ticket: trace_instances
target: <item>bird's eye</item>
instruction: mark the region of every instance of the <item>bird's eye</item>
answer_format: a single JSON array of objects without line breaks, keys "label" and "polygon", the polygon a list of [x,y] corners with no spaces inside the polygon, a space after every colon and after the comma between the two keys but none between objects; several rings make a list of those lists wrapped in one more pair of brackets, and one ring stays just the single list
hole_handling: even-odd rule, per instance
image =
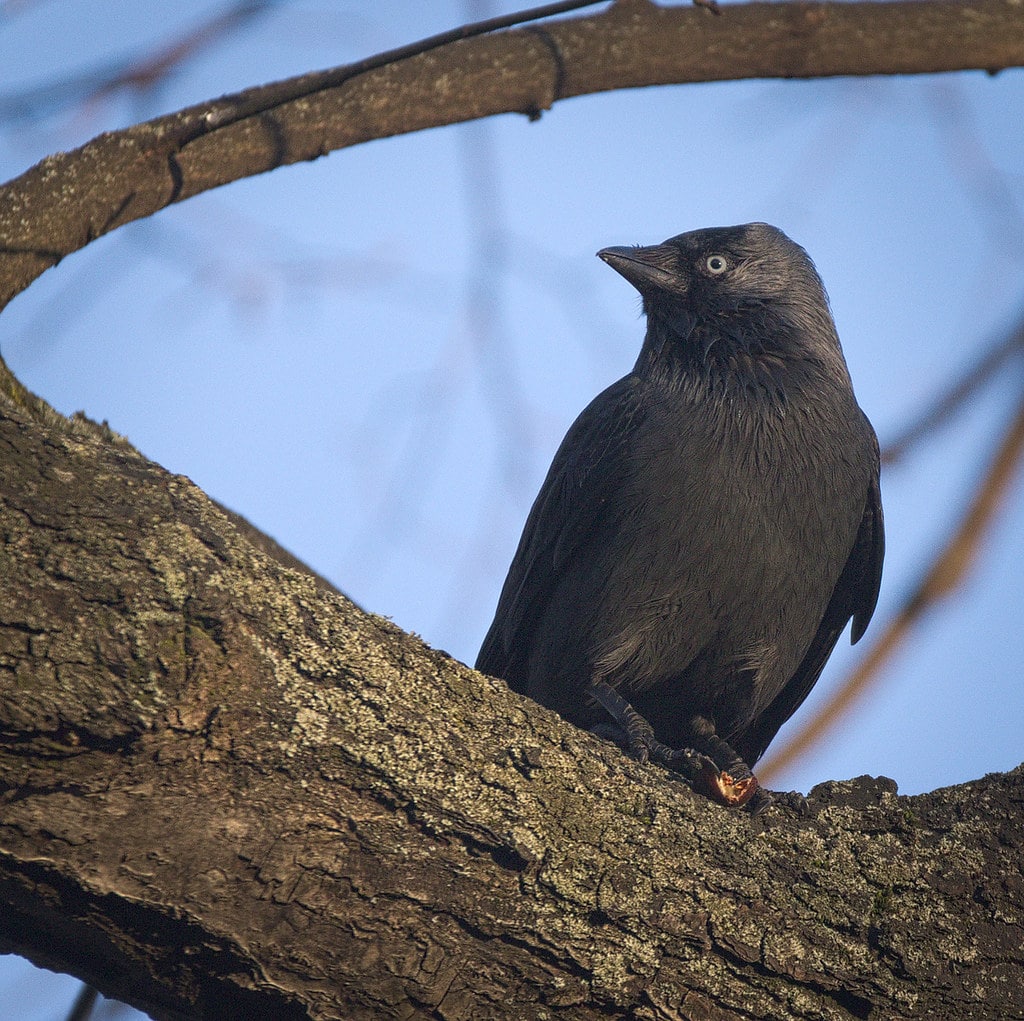
[{"label": "bird's eye", "polygon": [[705,261],[705,267],[712,275],[719,275],[725,272],[729,267],[728,260],[723,256],[719,254],[712,254],[707,257]]}]

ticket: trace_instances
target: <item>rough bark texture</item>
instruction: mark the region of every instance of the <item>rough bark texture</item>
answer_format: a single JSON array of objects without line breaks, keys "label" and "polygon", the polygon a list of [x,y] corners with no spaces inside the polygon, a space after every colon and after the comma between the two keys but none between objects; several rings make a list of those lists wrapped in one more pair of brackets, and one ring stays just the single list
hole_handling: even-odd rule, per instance
[{"label": "rough bark texture", "polygon": [[510,111],[535,116],[560,99],[626,87],[745,78],[927,73],[967,69],[999,70],[1024,64],[1024,21],[1019,0],[934,0],[846,3],[757,3],[722,6],[720,14],[684,5],[660,8],[643,0],[623,0],[599,15],[544,22],[537,26],[464,40],[357,74],[343,67],[253,89],[100,137],[74,152],[54,155],[0,190],[0,308],[48,268],[104,233],[207,189],[365,141]]},{"label": "rough bark texture", "polygon": [[1024,1018],[1024,769],[920,797],[898,797],[890,781],[864,779],[817,788],[804,814],[780,807],[760,821],[704,803],[658,768],[644,767],[377,618],[259,551],[185,478],[170,475],[100,428],[36,419],[4,399],[0,419],[0,949],[67,971],[161,1018],[787,1018]]}]

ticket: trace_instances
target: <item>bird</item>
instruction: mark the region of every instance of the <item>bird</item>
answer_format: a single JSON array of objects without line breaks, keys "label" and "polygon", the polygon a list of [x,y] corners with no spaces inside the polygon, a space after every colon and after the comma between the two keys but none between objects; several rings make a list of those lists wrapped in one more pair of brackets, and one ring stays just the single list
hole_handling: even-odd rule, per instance
[{"label": "bird", "polygon": [[475,666],[583,728],[616,741],[640,761],[661,763],[713,801],[760,812],[773,800],[751,771],[775,735],[806,698],[849,621],[853,644],[864,635],[878,599],[884,549],[878,440],[857,402],[823,284],[806,250],[768,223],[690,230],[656,245],[607,247],[596,254],[639,292],[647,330],[633,370],[591,400],[565,435],[530,511]]}]

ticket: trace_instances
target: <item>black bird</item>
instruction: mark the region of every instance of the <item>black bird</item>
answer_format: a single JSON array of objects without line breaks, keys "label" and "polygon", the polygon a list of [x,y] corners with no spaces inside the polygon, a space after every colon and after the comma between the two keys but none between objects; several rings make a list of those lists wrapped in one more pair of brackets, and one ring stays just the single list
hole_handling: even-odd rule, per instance
[{"label": "black bird", "polygon": [[[755,224],[690,231],[649,247],[610,247],[596,254],[640,291],[647,320],[647,334],[633,371],[598,395],[569,428],[532,508],[475,666],[585,728],[614,737],[642,761],[657,760],[680,770],[699,790],[726,804],[744,804],[758,791],[751,767],[811,690],[844,627],[853,618],[851,641],[859,641],[872,615],[879,587],[884,546],[877,438],[855,398],[822,282],[806,252],[772,225]],[[761,809],[771,800],[761,792],[749,807]]]}]

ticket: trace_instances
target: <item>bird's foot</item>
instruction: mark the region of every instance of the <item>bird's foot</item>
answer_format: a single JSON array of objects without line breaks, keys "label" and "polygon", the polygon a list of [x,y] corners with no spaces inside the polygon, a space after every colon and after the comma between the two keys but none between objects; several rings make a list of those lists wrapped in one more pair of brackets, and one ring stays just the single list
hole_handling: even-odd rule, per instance
[{"label": "bird's foot", "polygon": [[[702,790],[710,799],[727,806],[744,806],[751,802],[758,793],[762,794],[757,811],[763,811],[771,801],[770,795],[765,795],[756,778],[745,765],[741,771],[734,766],[731,770],[721,769],[712,762],[712,769],[704,772],[700,778],[703,786]],[[756,810],[752,804],[749,810]]]},{"label": "bird's foot", "polygon": [[750,812],[759,813],[771,804],[771,796],[762,790],[750,769],[728,745],[713,734],[702,739],[714,754],[714,758],[701,750],[687,747],[674,749],[658,740],[650,723],[617,691],[602,681],[593,681],[587,691],[605,708],[616,723],[614,739],[626,746],[631,754],[641,763],[652,761],[662,764],[681,774],[697,792],[720,804],[739,807],[750,803]]},{"label": "bird's foot", "polygon": [[746,806],[753,814],[758,814],[771,804],[771,796],[760,787],[755,776],[745,764],[738,760],[724,770],[707,754],[692,748],[671,749],[657,741],[657,750],[652,749],[651,758],[679,772],[689,780],[695,791],[722,805],[739,807]]},{"label": "bird's foot", "polygon": [[[673,751],[656,739],[652,726],[621,694],[603,681],[594,681],[588,687],[588,694],[601,704],[615,722],[614,740],[626,747],[635,758],[642,763],[650,761],[664,761],[661,755]],[[593,730],[603,736],[609,735],[599,723]]]},{"label": "bird's foot", "polygon": [[656,762],[681,773],[689,780],[694,780],[707,770],[718,770],[713,761],[709,757],[689,748],[673,749],[656,738],[652,727],[637,713],[629,722],[629,727],[602,721],[589,728],[589,732],[599,737],[612,741],[628,752],[634,758],[641,763]]},{"label": "bird's foot", "polygon": [[771,792],[760,786],[754,796],[747,804],[747,811],[754,815],[759,815],[768,808],[774,806],[790,810],[798,816],[805,816],[809,814],[810,808],[807,798],[799,792],[794,791],[786,792]]},{"label": "bird's foot", "polygon": [[695,791],[720,804],[731,806],[744,806],[753,814],[759,814],[772,804],[772,795],[757,785],[757,779],[748,771],[746,777],[720,768],[708,755],[691,748],[674,749],[656,739],[650,726],[635,725],[628,730],[611,723],[594,725],[590,732],[619,744],[641,763],[653,762],[661,764],[681,775]]},{"label": "bird's foot", "polygon": [[694,717],[691,724],[695,744],[715,763],[715,770],[707,772],[702,778],[702,792],[711,799],[719,803],[732,806],[745,806],[753,814],[759,814],[771,804],[771,795],[762,789],[750,768],[729,744],[716,734],[712,721],[699,717]]}]

